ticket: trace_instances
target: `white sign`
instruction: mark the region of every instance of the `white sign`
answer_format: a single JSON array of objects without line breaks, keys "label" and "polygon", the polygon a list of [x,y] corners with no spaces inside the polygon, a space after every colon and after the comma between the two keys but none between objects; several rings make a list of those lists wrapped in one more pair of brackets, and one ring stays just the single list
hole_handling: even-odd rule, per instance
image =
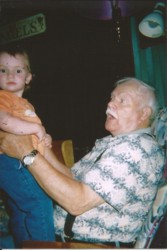
[{"label": "white sign", "polygon": [[0,44],[3,44],[8,43],[14,41],[20,40],[24,38],[29,37],[42,33],[46,30],[45,17],[43,14],[38,14],[36,15],[31,17],[25,18],[27,19],[20,20],[14,23],[12,23],[3,27],[0,27]]}]

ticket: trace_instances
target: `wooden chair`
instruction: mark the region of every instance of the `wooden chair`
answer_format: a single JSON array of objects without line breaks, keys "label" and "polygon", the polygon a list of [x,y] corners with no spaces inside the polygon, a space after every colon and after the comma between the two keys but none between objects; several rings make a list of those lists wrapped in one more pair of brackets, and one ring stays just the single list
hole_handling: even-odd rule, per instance
[{"label": "wooden chair", "polygon": [[53,151],[56,155],[58,159],[68,167],[70,168],[74,163],[74,153],[73,144],[72,140],[68,139],[70,140],[54,140],[52,143],[52,149]]}]

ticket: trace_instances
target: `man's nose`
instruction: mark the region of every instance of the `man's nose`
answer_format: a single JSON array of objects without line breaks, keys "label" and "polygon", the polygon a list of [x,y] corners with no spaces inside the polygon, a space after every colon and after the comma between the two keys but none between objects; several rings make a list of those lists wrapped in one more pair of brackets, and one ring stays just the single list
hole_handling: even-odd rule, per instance
[{"label": "man's nose", "polygon": [[108,103],[108,107],[113,108],[111,109],[116,109],[116,104],[114,100],[110,100]]}]

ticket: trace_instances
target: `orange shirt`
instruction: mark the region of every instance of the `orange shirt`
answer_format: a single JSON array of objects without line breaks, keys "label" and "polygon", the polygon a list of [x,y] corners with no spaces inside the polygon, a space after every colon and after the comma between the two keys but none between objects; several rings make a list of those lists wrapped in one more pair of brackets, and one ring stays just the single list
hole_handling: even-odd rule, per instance
[{"label": "orange shirt", "polygon": [[[36,123],[41,124],[41,121],[37,115],[36,115],[34,107],[25,99],[17,96],[14,94],[8,91],[0,90],[0,111],[4,111],[9,113],[14,116],[25,120],[28,121]],[[41,142],[39,143],[37,136],[33,135],[31,135],[32,137],[32,142],[35,149],[37,149],[42,155],[44,152],[44,146],[43,142]]]}]

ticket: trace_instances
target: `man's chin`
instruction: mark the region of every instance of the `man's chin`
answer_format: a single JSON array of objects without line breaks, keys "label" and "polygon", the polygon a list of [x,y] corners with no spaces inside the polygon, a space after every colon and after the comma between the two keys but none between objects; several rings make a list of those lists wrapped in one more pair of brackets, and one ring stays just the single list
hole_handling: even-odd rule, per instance
[{"label": "man's chin", "polygon": [[108,125],[106,121],[105,126],[106,131],[107,131],[111,133],[111,126]]}]

